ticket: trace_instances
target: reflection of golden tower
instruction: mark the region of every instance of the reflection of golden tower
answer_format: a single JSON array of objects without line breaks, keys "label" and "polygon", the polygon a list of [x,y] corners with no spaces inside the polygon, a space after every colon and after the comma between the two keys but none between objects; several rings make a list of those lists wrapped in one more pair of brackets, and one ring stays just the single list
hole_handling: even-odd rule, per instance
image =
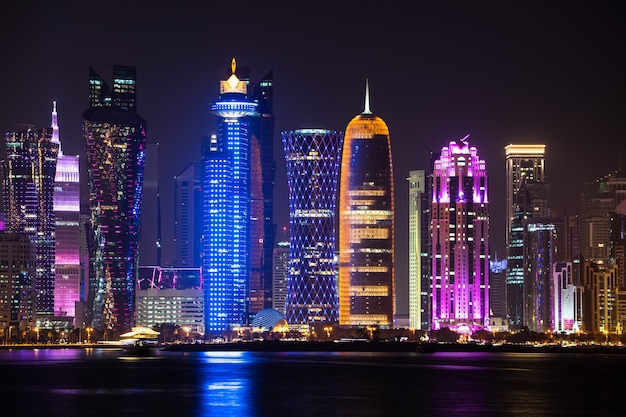
[{"label": "reflection of golden tower", "polygon": [[392,327],[395,310],[394,283],[394,238],[393,175],[390,140],[388,127],[382,119],[372,114],[369,107],[369,88],[366,80],[365,106],[364,111],[349,122],[346,128],[343,145],[340,186],[339,217],[339,305],[340,325]]}]

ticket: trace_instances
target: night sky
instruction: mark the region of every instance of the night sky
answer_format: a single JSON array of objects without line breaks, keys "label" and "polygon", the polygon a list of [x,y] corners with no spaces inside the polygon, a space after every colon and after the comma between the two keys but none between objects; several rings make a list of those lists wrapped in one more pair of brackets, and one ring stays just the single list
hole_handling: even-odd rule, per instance
[{"label": "night sky", "polygon": [[[84,155],[81,114],[88,107],[88,70],[90,65],[110,84],[113,64],[137,67],[137,112],[147,120],[148,140],[159,143],[159,169],[163,219],[164,263],[173,258],[173,179],[190,161],[199,161],[200,137],[215,133],[216,117],[209,114],[209,103],[215,100],[233,56],[240,66],[250,67],[253,84],[273,69],[276,126],[274,143],[277,166],[275,193],[275,219],[280,228],[288,224],[287,184],[280,131],[304,128],[322,128],[343,131],[351,118],[363,111],[365,80],[369,78],[371,110],[388,124],[391,138],[396,198],[396,273],[399,314],[408,314],[407,210],[408,172],[428,168],[429,154],[466,135],[487,165],[490,188],[491,255],[505,256],[504,234],[505,176],[504,146],[510,143],[546,143],[546,175],[553,185],[553,207],[562,214],[576,214],[581,184],[618,169],[626,157],[626,2],[505,2],[473,1],[365,2],[229,2],[180,2],[162,4],[144,1],[78,2],[20,2],[4,4],[0,10],[0,131],[24,130],[26,125],[49,127],[52,101],[57,100],[63,153]],[[141,263],[154,263],[155,255],[144,252]],[[144,216],[155,216],[154,207],[144,207]]]}]

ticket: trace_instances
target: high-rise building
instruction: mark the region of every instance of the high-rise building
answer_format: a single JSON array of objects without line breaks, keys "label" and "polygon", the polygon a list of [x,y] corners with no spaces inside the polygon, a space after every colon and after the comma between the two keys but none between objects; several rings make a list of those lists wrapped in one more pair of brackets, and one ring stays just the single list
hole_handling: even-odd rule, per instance
[{"label": "high-rise building", "polygon": [[258,242],[262,251],[262,259],[260,285],[256,288],[251,287],[256,293],[257,303],[256,307],[250,309],[249,316],[253,316],[261,308],[266,309],[272,307],[273,301],[272,285],[273,279],[273,255],[276,237],[276,225],[273,214],[274,190],[276,163],[274,159],[274,133],[275,119],[273,107],[273,71],[269,71],[253,88],[252,98],[258,102],[258,117],[249,117],[251,138],[256,140],[259,146],[260,174],[251,180],[260,181],[261,192],[258,198],[262,200],[262,217],[257,221],[262,222],[263,228],[262,242]]},{"label": "high-rise building", "polygon": [[428,217],[425,215],[429,213],[430,202],[427,198],[426,178],[424,170],[411,171],[408,178],[409,184],[409,214],[408,218],[409,238],[409,327],[413,329],[430,330],[430,281],[428,273],[424,273],[423,269],[429,271],[428,263],[427,245],[423,246],[424,240],[430,238],[429,224],[424,224]]},{"label": "high-rise building", "polygon": [[289,241],[281,241],[278,242],[274,251],[274,257],[273,264],[274,268],[273,287],[273,295],[272,299],[273,303],[272,308],[285,316],[286,299],[288,287],[289,275],[289,258],[290,246]]},{"label": "high-rise building", "polygon": [[435,161],[433,176],[432,211],[431,209],[433,294],[432,299],[433,329],[448,327],[452,330],[463,330],[483,327],[489,325],[489,214],[488,179],[485,161],[479,158],[476,147],[470,147],[467,141],[469,135],[458,141],[451,141],[447,147],[443,147],[439,159]]},{"label": "high-rise building", "polygon": [[47,327],[54,316],[55,262],[55,243],[54,198],[55,176],[59,146],[58,142],[53,141],[53,127],[38,129],[30,129],[18,132],[7,132],[5,141],[6,159],[3,163],[3,176],[2,174],[7,233],[27,234],[36,245],[36,273],[33,284],[34,290],[35,325],[39,327]]},{"label": "high-rise building", "polygon": [[507,260],[505,259],[498,260],[496,252],[493,261],[490,261],[490,268],[489,291],[490,301],[489,301],[491,317],[506,319],[506,280]]},{"label": "high-rise building", "polygon": [[[13,328],[14,335],[19,327],[24,328],[34,322],[34,283],[36,276],[36,245],[27,233],[10,233],[0,230],[0,277],[2,277],[2,285],[0,285],[0,307],[0,327],[4,330]],[[11,340],[7,337],[7,341]]]},{"label": "high-rise building", "polygon": [[618,325],[622,325],[618,320],[618,266],[615,264],[608,264],[600,260],[584,260],[582,267],[582,285],[584,286],[583,307],[583,331],[587,333],[612,333],[617,331]]},{"label": "high-rise building", "polygon": [[383,328],[393,328],[395,309],[394,273],[394,195],[392,157],[389,130],[385,122],[370,111],[368,86],[366,82],[364,111],[348,123],[344,137],[341,164],[339,211],[339,286],[340,326],[379,326]]},{"label": "high-rise building", "polygon": [[289,265],[289,277],[285,317],[290,326],[302,327],[321,322],[335,323],[339,321],[338,299],[335,260],[335,229],[337,184],[339,173],[343,136],[341,132],[322,129],[303,129],[282,132],[282,139],[287,168],[287,177],[289,189],[290,244]]},{"label": "high-rise building", "polygon": [[236,74],[236,63],[233,58],[231,67],[232,73],[228,79],[220,82],[220,94],[218,100],[211,104],[211,112],[218,116],[218,134],[211,137],[210,141],[204,145],[202,174],[203,184],[203,223],[202,264],[204,280],[205,308],[205,333],[226,331],[232,326],[245,324],[248,320],[248,309],[250,261],[251,219],[250,182],[251,171],[250,160],[249,117],[257,114],[257,103],[247,96],[247,83],[239,79]]},{"label": "high-rise building", "polygon": [[202,191],[201,182],[197,175],[196,169],[197,163],[191,161],[179,174],[174,177],[174,234],[176,246],[176,258],[174,265],[181,267],[201,267],[202,206]]},{"label": "high-rise building", "polygon": [[[54,307],[55,316],[76,317],[76,303],[81,300],[80,234],[80,190],[79,157],[63,154],[60,140],[56,102],[54,102],[52,116],[53,142],[58,143],[58,157],[55,177],[54,194],[55,240],[55,274]],[[74,324],[80,327],[80,322]]]},{"label": "high-rise building", "polygon": [[86,317],[87,323],[102,331],[126,332],[135,324],[135,292],[138,263],[138,249],[141,213],[141,204],[146,146],[146,122],[136,111],[135,89],[136,85],[136,67],[113,65],[113,89],[90,67],[89,91],[90,106],[83,114],[83,129],[87,159],[90,211],[90,218],[87,224],[87,242],[89,253],[89,284]]},{"label": "high-rise building", "polygon": [[576,285],[574,281],[573,270],[573,262],[557,262],[553,264],[553,279],[552,283],[554,328],[552,330],[556,333],[560,333],[564,332],[570,334],[580,331],[582,327],[582,300],[583,294],[582,287]]},{"label": "high-rise building", "polygon": [[542,333],[553,330],[555,326],[554,309],[553,276],[553,264],[565,260],[559,257],[564,244],[564,220],[559,218],[533,217],[523,221],[524,233],[523,243],[524,249],[524,280],[522,289],[523,299],[523,313],[522,325],[527,327],[531,331]]},{"label": "high-rise building", "polygon": [[580,202],[580,215],[579,226],[581,255],[586,259],[608,262],[610,257],[610,212],[614,212],[620,203],[626,200],[626,176],[623,172],[618,170],[593,181],[585,183]]},{"label": "high-rise building", "polygon": [[[506,223],[505,234],[507,267],[506,280],[507,314],[511,329],[518,329],[522,326],[523,316],[524,249],[523,242],[524,230],[523,223],[526,219],[535,215],[548,216],[543,203],[547,201],[546,193],[544,159],[546,146],[542,144],[512,144],[505,146],[506,178]],[[543,207],[542,213],[534,213],[535,207]],[[535,194],[531,190],[536,190]]]}]

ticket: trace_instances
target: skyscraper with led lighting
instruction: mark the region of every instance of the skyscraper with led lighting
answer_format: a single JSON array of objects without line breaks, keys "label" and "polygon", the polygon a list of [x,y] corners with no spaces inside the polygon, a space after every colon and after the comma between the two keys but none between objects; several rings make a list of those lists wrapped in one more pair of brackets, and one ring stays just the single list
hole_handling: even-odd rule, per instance
[{"label": "skyscraper with led lighting", "polygon": [[83,133],[86,147],[90,209],[90,218],[87,225],[87,243],[89,254],[89,285],[86,316],[87,323],[102,331],[124,332],[131,329],[135,322],[135,292],[138,264],[138,247],[140,227],[141,203],[146,145],[146,122],[136,111],[136,67],[115,65],[113,69],[113,89],[90,67],[89,90],[90,107],[83,113]]},{"label": "skyscraper with led lighting", "polygon": [[[506,219],[505,240],[507,247],[506,293],[507,301],[507,315],[511,329],[517,329],[522,325],[524,306],[523,294],[524,272],[524,220],[534,215],[545,216],[549,215],[543,202],[548,200],[545,196],[547,192],[544,176],[545,170],[545,163],[544,159],[546,146],[542,144],[510,144],[505,147],[506,177]],[[535,206],[541,212],[533,213]]]},{"label": "skyscraper with led lighting", "polygon": [[385,122],[370,111],[368,86],[366,82],[364,111],[352,119],[347,125],[343,144],[341,171],[339,216],[340,221],[339,276],[340,326],[379,326],[383,328],[392,328],[395,310],[394,271],[394,195],[392,157],[389,130]]},{"label": "skyscraper with led lighting", "polygon": [[447,147],[443,147],[440,158],[435,161],[433,173],[431,222],[432,238],[432,299],[433,329],[447,328],[454,330],[487,326],[489,321],[489,217],[488,180],[485,161],[479,158],[476,147],[470,147],[467,141],[469,135],[458,141],[451,141]]},{"label": "skyscraper with led lighting", "polygon": [[289,276],[287,293],[285,318],[289,324],[295,326],[321,322],[337,323],[339,318],[335,257],[335,228],[337,185],[340,164],[343,133],[322,129],[304,129],[281,132],[287,167],[287,177],[289,188],[290,243],[289,262]]},{"label": "skyscraper with led lighting", "polygon": [[[75,306],[81,299],[80,235],[80,197],[79,156],[65,155],[62,151],[59,134],[58,117],[56,105],[54,101],[52,115],[53,141],[59,146],[54,189],[55,241],[55,277],[54,306],[55,316],[66,316],[76,318]],[[76,326],[82,327],[80,323],[75,323]]]},{"label": "skyscraper with led lighting", "polygon": [[[219,117],[217,135],[212,136],[204,150],[202,174],[203,180],[203,251],[202,266],[204,281],[205,307],[205,333],[226,331],[229,327],[245,324],[247,320],[247,303],[250,267],[248,254],[251,235],[250,166],[249,117],[257,114],[257,103],[247,96],[247,84],[236,76],[236,63],[233,57],[231,68],[232,73],[228,79],[220,82],[220,94],[218,100],[211,104],[211,112]],[[262,231],[262,221],[259,226]]]},{"label": "skyscraper with led lighting", "polygon": [[54,267],[55,257],[55,226],[53,206],[55,179],[59,143],[53,139],[53,127],[15,132],[7,132],[5,138],[6,159],[3,163],[3,185],[7,232],[11,233],[26,234],[35,243],[36,253],[36,274],[32,283],[34,288],[34,306],[36,327],[50,326],[50,321],[54,315],[54,299],[55,277]]}]

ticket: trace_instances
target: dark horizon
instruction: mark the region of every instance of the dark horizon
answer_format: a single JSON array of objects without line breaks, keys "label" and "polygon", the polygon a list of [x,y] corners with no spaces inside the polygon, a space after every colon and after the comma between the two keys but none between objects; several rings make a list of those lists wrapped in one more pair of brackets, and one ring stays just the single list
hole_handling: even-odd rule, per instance
[{"label": "dark horizon", "polygon": [[[162,9],[149,2],[110,2],[106,10],[71,1],[58,4],[10,4],[0,18],[6,33],[0,51],[5,63],[0,71],[0,130],[21,131],[27,123],[39,128],[49,126],[53,100],[57,100],[61,143],[66,155],[81,155],[81,168],[85,174],[81,115],[88,106],[88,72],[90,66],[108,80],[114,63],[137,67],[137,113],[147,121],[147,141],[159,143],[159,176],[163,233],[163,263],[173,260],[173,177],[200,154],[201,137],[215,133],[216,117],[209,114],[209,103],[217,99],[219,83],[234,56],[241,67],[249,67],[252,85],[273,70],[275,115],[274,156],[277,166],[273,208],[278,232],[288,223],[287,181],[280,132],[305,128],[321,128],[343,131],[350,120],[364,109],[365,80],[369,79],[371,110],[389,126],[395,180],[397,313],[407,314],[408,260],[406,237],[409,170],[429,169],[430,154],[469,134],[468,142],[487,163],[490,192],[490,253],[503,257],[505,215],[504,146],[511,143],[546,143],[546,177],[552,184],[553,208],[561,214],[576,214],[581,185],[621,168],[626,149],[623,118],[626,110],[625,5],[605,1],[591,4],[466,2],[418,3],[410,11],[394,4],[361,7],[325,2],[295,7],[288,3],[266,7],[243,1],[235,12],[225,5],[192,5],[178,10]],[[141,264],[150,264],[157,255],[143,250]],[[156,217],[156,212],[143,207],[145,217]]]}]

